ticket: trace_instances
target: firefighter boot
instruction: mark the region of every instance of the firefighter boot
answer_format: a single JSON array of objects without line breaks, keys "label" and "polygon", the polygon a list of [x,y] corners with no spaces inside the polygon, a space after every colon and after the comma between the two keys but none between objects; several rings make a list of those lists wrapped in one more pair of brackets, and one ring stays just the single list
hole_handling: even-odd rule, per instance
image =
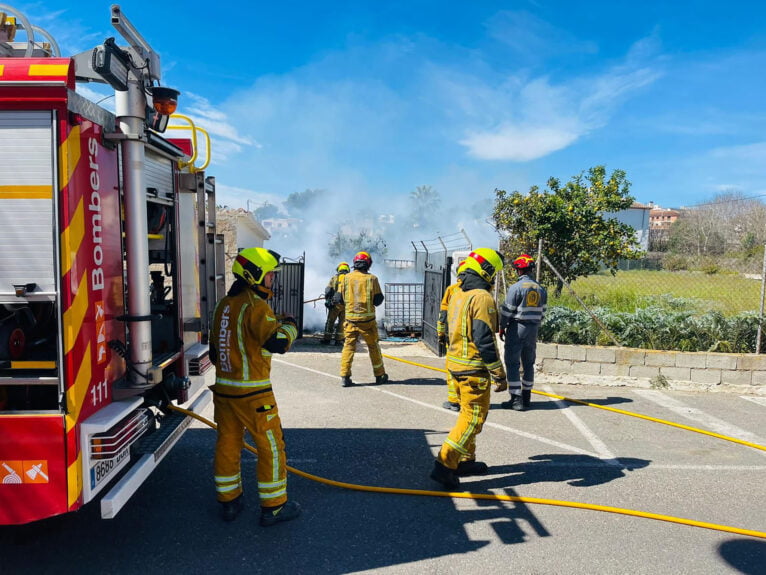
[{"label": "firefighter boot", "polygon": [[343,376],[342,379],[342,385],[343,387],[347,387],[354,386],[355,385],[350,376]]},{"label": "firefighter boot", "polygon": [[384,373],[384,374],[377,376],[375,376],[375,384],[378,385],[388,383],[389,379],[388,375]]},{"label": "firefighter boot", "polygon": [[530,407],[531,399],[531,390],[522,390],[522,405],[524,409],[528,409]]},{"label": "firefighter boot", "polygon": [[437,460],[434,463],[434,468],[431,473],[430,478],[439,483],[448,489],[453,490],[458,488],[460,484],[459,479],[455,471],[445,466]]},{"label": "firefighter boot", "polygon": [[460,476],[485,475],[488,471],[488,467],[486,463],[474,460],[460,461],[455,473]]},{"label": "firefighter boot", "polygon": [[460,411],[460,405],[459,403],[455,403],[448,401],[447,401],[442,404],[443,409],[444,408],[453,411]]},{"label": "firefighter boot", "polygon": [[279,507],[271,508],[262,508],[262,511],[260,521],[260,525],[265,527],[272,526],[280,522],[285,522],[297,518],[301,512],[301,507],[296,501],[289,501]]},{"label": "firefighter boot", "polygon": [[501,403],[501,407],[505,409],[511,409],[517,411],[524,411],[523,399],[521,395],[511,395],[510,400]]},{"label": "firefighter boot", "polygon": [[233,521],[241,512],[244,506],[243,494],[241,494],[233,500],[225,502],[221,502],[222,507],[221,514],[223,520],[227,522]]}]

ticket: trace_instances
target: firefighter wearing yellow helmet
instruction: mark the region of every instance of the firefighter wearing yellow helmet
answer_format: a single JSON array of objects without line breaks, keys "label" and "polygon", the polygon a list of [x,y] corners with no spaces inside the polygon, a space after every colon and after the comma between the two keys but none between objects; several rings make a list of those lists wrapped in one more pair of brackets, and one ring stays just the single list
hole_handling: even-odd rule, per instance
[{"label": "firefighter wearing yellow helmet", "polygon": [[328,344],[334,339],[334,344],[337,346],[343,342],[343,335],[345,315],[345,309],[343,304],[333,302],[333,297],[339,290],[340,284],[343,280],[345,274],[349,273],[350,268],[347,262],[341,262],[336,268],[336,272],[330,279],[324,293],[325,301],[325,305],[328,311],[323,338],[319,343]]},{"label": "firefighter wearing yellow helmet", "polygon": [[259,247],[243,249],[237,256],[232,267],[235,279],[228,293],[216,306],[211,332],[211,358],[216,367],[216,379],[213,387],[217,438],[214,463],[214,478],[218,501],[222,504],[222,518],[227,521],[233,521],[244,507],[240,460],[246,430],[252,435],[258,454],[256,471],[261,512],[260,525],[269,526],[298,517],[301,506],[287,498],[286,461],[282,428],[270,379],[272,353],[287,352],[298,335],[296,323],[292,318],[278,319],[266,300],[273,296],[272,287],[280,256],[275,252]]},{"label": "firefighter wearing yellow helmet", "polygon": [[[460,286],[462,282],[461,270],[466,260],[461,260],[456,267],[457,281],[446,288],[440,304],[440,310],[436,326],[437,338],[440,344],[446,345],[447,341],[447,315],[448,305],[450,300],[456,291],[460,290]],[[448,391],[447,401],[443,403],[443,408],[455,411],[460,411],[460,405],[458,391],[455,381],[448,370],[446,376]]]},{"label": "firefighter wearing yellow helmet", "polygon": [[351,369],[357,342],[360,337],[364,340],[368,348],[376,384],[382,384],[388,381],[379,343],[375,308],[385,300],[377,277],[369,272],[372,262],[372,258],[369,253],[363,251],[356,254],[353,260],[353,271],[347,274],[340,283],[338,292],[334,297],[333,301],[344,305],[345,312],[344,345],[342,352],[340,371],[343,387],[354,386],[351,376]]},{"label": "firefighter wearing yellow helmet", "polygon": [[459,289],[450,299],[447,311],[447,328],[449,336],[446,365],[457,386],[460,405],[460,411],[455,425],[449,433],[440,450],[430,477],[452,491],[459,486],[459,476],[485,474],[488,470],[487,464],[476,460],[476,437],[480,432],[489,410],[490,400],[490,384],[494,382],[496,392],[507,389],[506,374],[498,351],[495,337],[498,327],[498,311],[491,289],[496,275],[503,267],[502,257],[494,250],[489,248],[478,248],[469,254],[461,270],[462,281]]},{"label": "firefighter wearing yellow helmet", "polygon": [[526,254],[522,254],[511,263],[518,275],[518,281],[509,288],[501,308],[500,336],[504,341],[504,359],[507,370],[510,399],[500,404],[502,408],[523,411],[529,407],[531,402],[531,393],[534,383],[534,366],[536,358],[536,346],[538,329],[543,319],[547,303],[547,292],[533,277],[535,262],[533,258]]}]

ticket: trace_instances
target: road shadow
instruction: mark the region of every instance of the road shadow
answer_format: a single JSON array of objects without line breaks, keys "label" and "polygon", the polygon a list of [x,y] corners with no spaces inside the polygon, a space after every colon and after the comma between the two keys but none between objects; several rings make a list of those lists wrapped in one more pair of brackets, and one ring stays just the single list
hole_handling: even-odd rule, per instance
[{"label": "road shadow", "polygon": [[[93,501],[77,512],[23,526],[0,528],[0,554],[3,573],[31,572],[65,574],[100,573],[121,574],[216,573],[305,573],[340,574],[391,568],[405,569],[427,558],[469,554],[490,544],[490,539],[471,538],[466,525],[484,523],[507,544],[521,543],[535,536],[549,536],[548,530],[524,503],[492,501],[457,502],[449,497],[419,497],[361,491],[324,484],[292,473],[288,475],[288,496],[302,505],[303,513],[297,520],[269,528],[259,527],[255,459],[248,451],[243,454],[242,475],[245,492],[245,511],[232,523],[221,522],[212,476],[215,433],[209,429],[188,429],[181,440],[113,520],[101,520],[99,504]],[[419,429],[367,429],[315,428],[307,429],[285,429],[288,465],[319,477],[357,485],[426,490],[441,490],[429,477],[433,462],[433,447],[441,441],[444,432]]]},{"label": "road shadow", "polygon": [[725,561],[739,572],[746,575],[763,575],[766,571],[766,542],[762,540],[756,540],[748,538],[729,539],[718,546],[718,553]]},{"label": "road shadow", "polygon": [[471,489],[478,488],[486,490],[547,482],[566,482],[569,486],[586,487],[607,483],[625,476],[627,471],[644,468],[650,464],[650,460],[631,458],[618,458],[620,465],[614,465],[592,456],[575,454],[543,454],[530,457],[528,462],[490,467],[489,473],[494,476],[501,476],[471,482]]},{"label": "road shadow", "polygon": [[[601,406],[607,406],[634,402],[634,399],[617,396],[610,396],[606,398],[590,399],[578,399],[577,401],[557,400],[565,403],[567,408],[572,407],[589,407],[582,403],[590,403]],[[540,411],[559,410],[561,407],[555,398],[551,398],[541,395],[533,394],[530,405],[525,411]],[[491,409],[498,409],[502,410],[501,403],[509,399],[506,395],[502,400],[491,404]]]}]

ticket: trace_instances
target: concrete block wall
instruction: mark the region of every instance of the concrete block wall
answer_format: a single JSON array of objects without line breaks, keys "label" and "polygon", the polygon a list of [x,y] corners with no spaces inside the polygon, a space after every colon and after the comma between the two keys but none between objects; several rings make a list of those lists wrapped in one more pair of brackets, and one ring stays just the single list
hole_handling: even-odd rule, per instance
[{"label": "concrete block wall", "polygon": [[557,378],[570,378],[578,382],[586,382],[611,385],[636,385],[644,387],[656,387],[661,383],[667,382],[668,387],[676,389],[690,389],[732,391],[766,395],[766,355],[663,351],[626,348],[583,346],[543,343],[537,343],[537,366],[540,373]]}]

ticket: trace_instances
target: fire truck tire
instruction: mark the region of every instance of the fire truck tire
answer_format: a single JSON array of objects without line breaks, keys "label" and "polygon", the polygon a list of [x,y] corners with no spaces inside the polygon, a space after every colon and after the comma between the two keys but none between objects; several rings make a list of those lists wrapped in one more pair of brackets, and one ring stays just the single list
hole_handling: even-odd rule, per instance
[{"label": "fire truck tire", "polygon": [[24,331],[21,327],[14,323],[6,323],[0,326],[0,360],[20,360],[24,355],[26,348],[27,337]]}]

